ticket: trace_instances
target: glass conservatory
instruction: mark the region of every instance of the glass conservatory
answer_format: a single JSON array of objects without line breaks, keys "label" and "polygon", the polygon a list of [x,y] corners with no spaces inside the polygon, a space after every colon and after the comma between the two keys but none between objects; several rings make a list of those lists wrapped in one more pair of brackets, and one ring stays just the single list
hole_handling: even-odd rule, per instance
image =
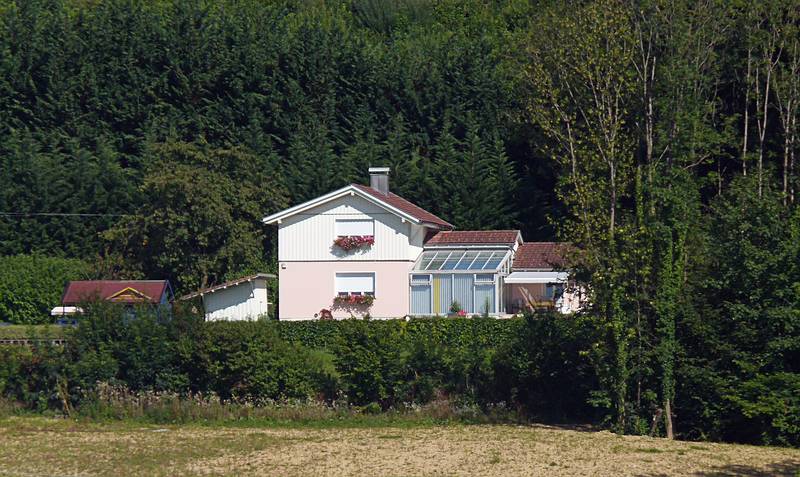
[{"label": "glass conservatory", "polygon": [[510,271],[510,262],[511,250],[507,248],[481,248],[470,247],[429,250],[425,250],[417,260],[410,275],[410,310],[412,315],[442,315],[450,313],[453,302],[457,302],[463,311],[470,314],[497,314],[504,313],[503,281]]}]

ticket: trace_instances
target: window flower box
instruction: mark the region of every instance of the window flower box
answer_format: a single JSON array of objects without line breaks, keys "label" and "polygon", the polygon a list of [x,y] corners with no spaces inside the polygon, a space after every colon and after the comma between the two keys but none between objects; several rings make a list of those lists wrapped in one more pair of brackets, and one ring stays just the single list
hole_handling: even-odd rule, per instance
[{"label": "window flower box", "polygon": [[334,245],[345,251],[349,251],[360,248],[372,246],[374,243],[374,236],[370,235],[366,235],[364,236],[339,236],[334,241]]},{"label": "window flower box", "polygon": [[333,301],[335,306],[343,307],[364,305],[368,307],[372,305],[374,301],[375,297],[373,295],[365,294],[341,294],[336,296]]}]

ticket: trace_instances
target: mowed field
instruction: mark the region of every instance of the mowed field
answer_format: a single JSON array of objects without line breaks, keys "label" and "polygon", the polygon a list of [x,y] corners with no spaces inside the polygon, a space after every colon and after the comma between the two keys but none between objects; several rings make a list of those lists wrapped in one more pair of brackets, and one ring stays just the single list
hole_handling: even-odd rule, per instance
[{"label": "mowed field", "polygon": [[603,476],[633,475],[640,476],[680,475],[713,476],[800,475],[800,450],[723,444],[682,442],[540,426],[469,425],[395,427],[300,427],[142,426],[128,423],[110,424],[79,423],[53,419],[16,417],[0,420],[0,475],[19,476],[182,476],[197,475],[220,476],[379,476],[441,476],[580,475]]}]

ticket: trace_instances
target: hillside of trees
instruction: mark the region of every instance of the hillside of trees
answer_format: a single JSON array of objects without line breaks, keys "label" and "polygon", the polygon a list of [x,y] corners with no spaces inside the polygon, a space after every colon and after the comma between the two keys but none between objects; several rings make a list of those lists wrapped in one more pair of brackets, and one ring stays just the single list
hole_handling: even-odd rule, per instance
[{"label": "hillside of trees", "polygon": [[580,252],[571,257],[577,276],[590,283],[595,340],[586,350],[599,380],[591,403],[606,413],[608,425],[620,431],[645,432],[654,418],[664,420],[664,435],[760,442],[796,442],[800,431],[800,219],[798,170],[800,86],[800,4],[797,0],[735,2],[668,0],[581,2],[518,0],[167,1],[1,0],[0,5],[0,255],[81,260],[89,264],[85,276],[169,278],[181,293],[252,271],[274,271],[275,232],[259,224],[260,217],[354,181],[364,182],[368,165],[390,165],[392,189],[463,229],[520,228],[526,240],[570,240]]}]

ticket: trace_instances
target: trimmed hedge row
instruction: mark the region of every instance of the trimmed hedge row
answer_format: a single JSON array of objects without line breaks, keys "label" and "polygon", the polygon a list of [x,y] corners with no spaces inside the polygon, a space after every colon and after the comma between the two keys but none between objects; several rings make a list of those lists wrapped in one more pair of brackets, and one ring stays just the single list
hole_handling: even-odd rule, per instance
[{"label": "trimmed hedge row", "polygon": [[[502,343],[506,343],[519,333],[525,321],[520,319],[499,320],[495,319],[450,318],[431,317],[427,318],[415,318],[408,321],[400,320],[373,320],[368,322],[357,320],[331,321],[303,321],[274,323],[283,339],[314,348],[331,348],[352,330],[368,327],[374,332],[396,334],[398,338],[412,341],[427,337],[444,346],[464,346],[469,345],[496,346]],[[228,326],[232,323],[226,323],[222,326]]]},{"label": "trimmed hedge row", "polygon": [[[588,328],[579,320],[550,317],[504,320],[457,318],[438,318],[384,321],[234,322],[206,322],[178,310],[170,321],[143,312],[133,320],[123,320],[112,307],[93,308],[77,329],[68,333],[68,345],[63,349],[17,351],[0,356],[0,393],[34,408],[63,406],[65,392],[73,406],[89,398],[96,382],[106,382],[135,390],[214,393],[225,399],[253,402],[292,399],[319,399],[384,409],[423,404],[440,399],[486,408],[499,403],[541,419],[584,419],[593,412],[586,402],[595,384],[592,368],[580,351],[588,346]],[[20,365],[26,369],[24,377],[18,376]]]}]

